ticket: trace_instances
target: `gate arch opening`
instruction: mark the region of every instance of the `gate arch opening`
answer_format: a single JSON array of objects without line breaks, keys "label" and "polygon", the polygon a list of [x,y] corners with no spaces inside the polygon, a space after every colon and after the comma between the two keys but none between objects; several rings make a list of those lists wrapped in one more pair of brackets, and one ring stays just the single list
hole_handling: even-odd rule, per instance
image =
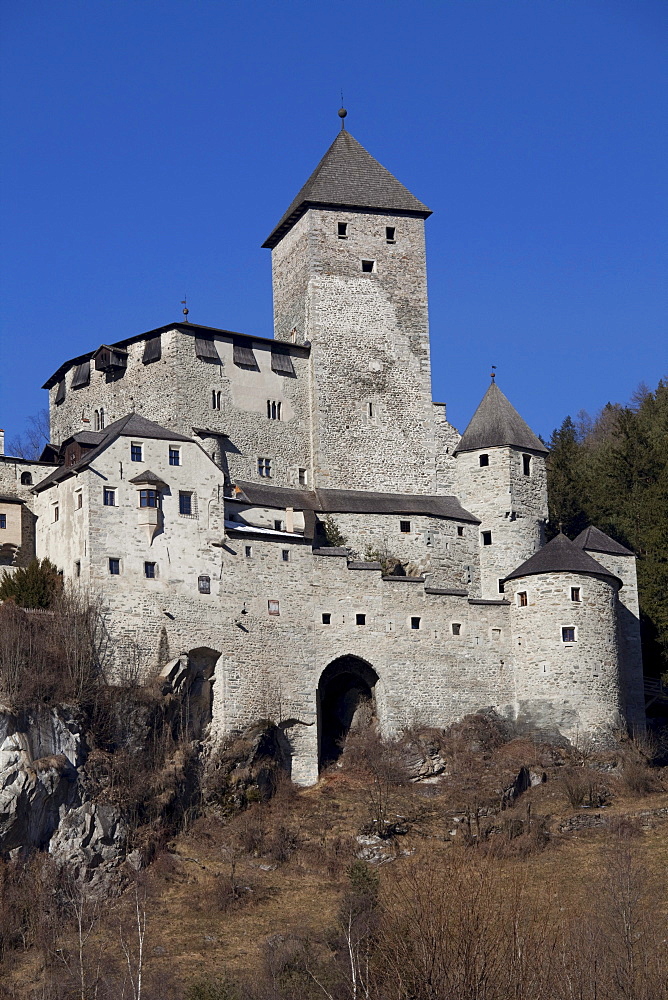
[{"label": "gate arch opening", "polygon": [[334,762],[340,757],[347,734],[366,711],[375,712],[374,690],[379,676],[368,663],[359,657],[348,655],[336,659],[327,666],[321,675],[317,692],[319,769]]}]

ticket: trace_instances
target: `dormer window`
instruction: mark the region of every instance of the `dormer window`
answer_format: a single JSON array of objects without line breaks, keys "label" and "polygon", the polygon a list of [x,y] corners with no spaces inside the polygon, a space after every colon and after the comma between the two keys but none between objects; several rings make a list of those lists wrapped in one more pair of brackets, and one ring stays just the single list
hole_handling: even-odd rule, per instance
[{"label": "dormer window", "polygon": [[337,225],[337,234],[339,239],[347,239],[348,234],[347,229],[348,224],[344,222],[338,222]]}]

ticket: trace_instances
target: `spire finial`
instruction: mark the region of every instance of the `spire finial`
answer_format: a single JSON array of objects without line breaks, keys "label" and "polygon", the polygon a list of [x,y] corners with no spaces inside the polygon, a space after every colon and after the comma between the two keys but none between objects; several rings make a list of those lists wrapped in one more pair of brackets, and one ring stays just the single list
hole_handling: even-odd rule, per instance
[{"label": "spire finial", "polygon": [[492,384],[495,384],[496,368],[495,364],[491,366],[492,369],[491,374]]},{"label": "spire finial", "polygon": [[558,523],[558,528],[559,534],[562,534],[563,532],[563,522],[560,520]]},{"label": "spire finial", "polygon": [[184,300],[181,300],[181,303],[184,307],[182,311],[185,318],[185,322],[188,323],[189,321],[188,319],[189,311],[187,307],[187,296],[184,295]]},{"label": "spire finial", "polygon": [[[341,119],[341,129],[345,131],[345,119],[347,115],[347,110],[342,106],[338,111],[338,115]],[[341,102],[343,106],[343,92],[343,91],[341,91]]]}]

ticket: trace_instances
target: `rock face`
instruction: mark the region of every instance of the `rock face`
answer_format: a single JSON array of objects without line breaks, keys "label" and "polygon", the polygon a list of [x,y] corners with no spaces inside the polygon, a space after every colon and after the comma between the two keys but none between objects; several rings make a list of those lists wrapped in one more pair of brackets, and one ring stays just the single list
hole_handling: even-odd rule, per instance
[{"label": "rock face", "polygon": [[0,850],[5,852],[22,847],[45,847],[66,812],[81,801],[77,769],[85,761],[86,749],[76,715],[63,708],[44,708],[20,715],[0,710]]},{"label": "rock face", "polygon": [[97,870],[101,868],[106,872],[124,858],[127,835],[127,827],[119,813],[113,806],[96,804],[89,801],[76,808],[70,810],[62,819],[49,844],[49,851],[57,860],[66,863],[75,876],[85,875],[89,877]]}]

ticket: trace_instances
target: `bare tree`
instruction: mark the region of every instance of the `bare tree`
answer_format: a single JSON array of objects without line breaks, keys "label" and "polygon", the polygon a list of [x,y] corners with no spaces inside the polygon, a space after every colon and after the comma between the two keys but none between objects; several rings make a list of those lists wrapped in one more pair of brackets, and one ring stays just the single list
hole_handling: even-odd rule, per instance
[{"label": "bare tree", "polygon": [[41,409],[37,414],[29,417],[24,432],[9,439],[8,444],[8,454],[17,457],[29,460],[38,460],[44,447],[50,440],[49,414],[47,409]]}]

